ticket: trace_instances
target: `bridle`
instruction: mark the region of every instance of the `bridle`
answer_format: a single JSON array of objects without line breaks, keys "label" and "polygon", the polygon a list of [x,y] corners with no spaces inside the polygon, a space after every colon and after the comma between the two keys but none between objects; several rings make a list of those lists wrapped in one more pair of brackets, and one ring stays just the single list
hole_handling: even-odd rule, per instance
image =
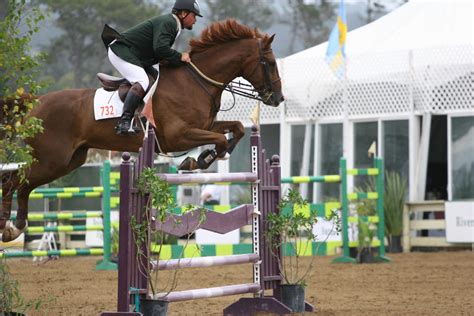
[{"label": "bridle", "polygon": [[213,80],[200,71],[193,63],[186,64],[187,68],[208,94],[211,96],[211,93],[203,83],[202,79],[211,84],[231,93],[233,97],[233,104],[230,108],[223,110],[220,109],[220,105],[213,104],[216,113],[220,111],[228,111],[234,107],[236,102],[235,94],[248,98],[266,102],[273,97],[274,93],[273,89],[273,85],[282,79],[279,77],[272,81],[270,77],[270,66],[265,58],[265,54],[272,53],[272,49],[266,50],[264,51],[262,47],[262,41],[259,37],[257,41],[259,52],[259,61],[255,66],[248,76],[248,79],[252,77],[260,66],[262,67],[264,83],[262,88],[254,88],[252,85],[238,81],[232,81],[227,84]]},{"label": "bridle", "polygon": [[[272,49],[264,51],[262,47],[262,39],[257,39],[258,46],[259,50],[259,64],[256,64],[255,68],[251,72],[248,76],[248,78],[251,78],[257,70],[260,63],[263,70],[263,74],[264,84],[263,89],[256,89],[252,88],[248,90],[256,92],[260,95],[256,99],[252,94],[248,95],[243,95],[250,98],[260,100],[266,102],[272,97],[274,93],[273,89],[273,85],[281,80],[280,76],[272,82],[270,76],[270,66],[265,58],[265,54],[272,53]],[[246,86],[252,86],[247,84],[246,84]],[[247,90],[245,89],[239,88],[242,90]]]}]

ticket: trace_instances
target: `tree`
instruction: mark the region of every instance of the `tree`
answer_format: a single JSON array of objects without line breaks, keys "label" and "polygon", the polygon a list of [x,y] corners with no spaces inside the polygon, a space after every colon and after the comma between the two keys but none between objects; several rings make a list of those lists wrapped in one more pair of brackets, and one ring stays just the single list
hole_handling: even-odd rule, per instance
[{"label": "tree", "polygon": [[106,23],[116,28],[119,32],[160,13],[160,7],[145,0],[130,1],[126,0],[103,0],[99,1],[89,0],[78,0],[74,1],[64,0],[33,0],[38,4],[52,12],[55,18],[55,23],[62,33],[59,37],[55,38],[48,48],[49,55],[44,71],[51,81],[54,81],[53,89],[70,88],[97,87],[98,83],[95,77],[97,71],[105,72],[111,71],[112,67],[108,61],[106,51],[100,36],[103,28]]},{"label": "tree", "polygon": [[365,13],[366,14],[361,17],[365,20],[366,24],[370,23],[384,15],[388,13],[397,7],[409,1],[407,0],[389,0],[391,1],[383,0],[367,0],[367,5]]},{"label": "tree", "polygon": [[271,26],[274,22],[274,14],[268,4],[268,1],[260,0],[242,0],[238,1],[232,0],[203,0],[208,9],[205,16],[212,21],[218,21],[230,18],[234,18],[240,22],[250,27],[257,27],[263,30]]},{"label": "tree", "polygon": [[30,51],[30,43],[32,36],[38,31],[37,24],[45,18],[38,9],[28,9],[25,0],[10,0],[4,8],[6,12],[3,19],[0,23],[0,143],[0,163],[24,162],[26,167],[32,163],[32,148],[24,143],[25,139],[33,136],[42,130],[40,119],[28,117],[28,114],[37,102],[34,96],[40,87],[36,81],[40,56],[31,56]]},{"label": "tree", "polygon": [[[0,7],[0,54],[0,164],[15,163],[24,163],[18,172],[23,180],[26,168],[33,163],[32,148],[24,143],[25,139],[33,136],[37,133],[42,131],[41,123],[39,119],[28,117],[29,112],[36,105],[37,101],[34,95],[40,87],[35,80],[40,56],[31,56],[30,51],[30,44],[33,34],[38,31],[37,25],[45,17],[36,9],[28,9],[25,0],[0,0]],[[41,301],[25,301],[19,290],[19,283],[11,277],[11,276],[4,258],[0,262],[0,308],[1,314],[18,314],[9,312],[13,310],[24,312],[32,307],[39,308]],[[1,181],[4,185],[9,179],[9,174],[2,175]]]},{"label": "tree", "polygon": [[323,42],[327,40],[332,25],[327,25],[323,22],[330,20],[334,15],[334,4],[330,3],[326,0],[321,0],[319,6],[314,3],[306,3],[309,1],[301,0],[288,0],[289,10],[286,15],[292,17],[288,20],[287,16],[283,22],[290,24],[291,32],[291,39],[288,48],[288,54],[295,53],[295,45],[297,38],[302,38],[304,47],[307,48]]}]

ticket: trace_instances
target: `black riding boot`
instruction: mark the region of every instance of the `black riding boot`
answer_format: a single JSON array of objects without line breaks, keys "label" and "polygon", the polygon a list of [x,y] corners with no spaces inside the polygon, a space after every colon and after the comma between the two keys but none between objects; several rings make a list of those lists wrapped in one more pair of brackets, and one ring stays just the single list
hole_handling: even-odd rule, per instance
[{"label": "black riding boot", "polygon": [[134,83],[130,89],[125,99],[124,103],[123,112],[121,117],[118,123],[115,128],[117,134],[121,134],[134,133],[134,131],[130,129],[131,125],[131,121],[134,115],[135,111],[141,103],[143,97],[145,93],[143,89],[139,83]]}]

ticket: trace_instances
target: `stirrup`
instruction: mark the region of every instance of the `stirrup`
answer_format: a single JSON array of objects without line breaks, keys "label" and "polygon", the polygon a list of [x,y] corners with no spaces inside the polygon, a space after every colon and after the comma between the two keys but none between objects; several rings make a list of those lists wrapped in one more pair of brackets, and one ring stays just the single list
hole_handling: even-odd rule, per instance
[{"label": "stirrup", "polygon": [[[128,133],[134,133],[132,134],[138,133],[142,130],[138,124],[135,124],[135,118],[137,118],[137,116],[134,116],[131,120],[130,125],[130,129],[129,127]],[[137,119],[140,120],[140,118]]]}]

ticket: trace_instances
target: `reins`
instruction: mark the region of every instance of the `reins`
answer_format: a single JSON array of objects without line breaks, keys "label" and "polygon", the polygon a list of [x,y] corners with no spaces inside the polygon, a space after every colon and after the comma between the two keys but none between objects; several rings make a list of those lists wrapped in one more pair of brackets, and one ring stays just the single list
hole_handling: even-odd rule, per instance
[{"label": "reins", "polygon": [[258,95],[258,91],[254,89],[252,85],[238,81],[232,81],[227,84],[217,81],[209,77],[202,72],[194,63],[191,62],[185,65],[202,79],[215,86],[229,92],[233,95],[233,105],[230,109],[222,110],[220,111],[227,111],[235,106],[235,94],[252,99],[260,101],[266,101]]}]

